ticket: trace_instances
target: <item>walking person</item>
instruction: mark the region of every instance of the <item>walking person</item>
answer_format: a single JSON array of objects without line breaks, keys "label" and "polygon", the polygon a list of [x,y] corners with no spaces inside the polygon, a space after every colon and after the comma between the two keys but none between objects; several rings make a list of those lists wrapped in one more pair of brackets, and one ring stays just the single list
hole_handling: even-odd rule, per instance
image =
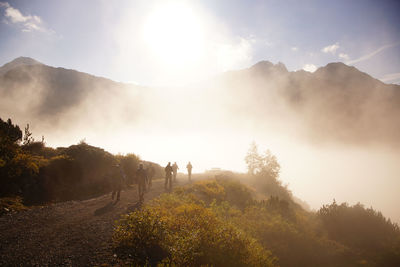
[{"label": "walking person", "polygon": [[147,173],[145,169],[143,168],[143,164],[140,164],[138,170],[137,169],[136,174],[138,185],[139,202],[143,202],[144,200],[144,194],[146,189],[147,177]]},{"label": "walking person", "polygon": [[147,188],[149,191],[152,186],[152,178],[154,177],[155,173],[155,169],[153,165],[150,165],[147,169],[147,177],[148,179],[147,184]]},{"label": "walking person", "polygon": [[166,173],[165,180],[165,190],[167,190],[171,191],[172,187],[172,174],[173,170],[171,166],[171,164],[169,161],[168,164],[165,168],[165,175]]},{"label": "walking person", "polygon": [[193,169],[191,162],[189,161],[186,167],[187,168],[189,181],[191,181],[192,167]]},{"label": "walking person", "polygon": [[174,162],[173,166],[172,164],[173,176],[173,181],[176,182],[177,172],[177,171],[179,168],[176,162]]},{"label": "walking person", "polygon": [[116,198],[116,204],[120,199],[120,195],[123,185],[126,180],[126,177],[122,167],[118,164],[116,165],[114,165],[111,172],[112,184],[112,193],[111,197],[113,201],[114,199],[115,196]]}]

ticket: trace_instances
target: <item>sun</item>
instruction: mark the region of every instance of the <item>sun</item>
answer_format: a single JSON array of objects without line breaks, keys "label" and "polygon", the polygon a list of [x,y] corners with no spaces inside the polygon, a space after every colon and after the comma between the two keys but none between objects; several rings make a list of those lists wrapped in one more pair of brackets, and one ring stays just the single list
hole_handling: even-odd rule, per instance
[{"label": "sun", "polygon": [[143,35],[146,46],[150,53],[162,64],[172,67],[181,67],[196,64],[201,58],[204,52],[204,26],[200,15],[190,6],[180,2],[176,3],[170,3],[158,6],[150,13],[145,21],[143,29]]}]

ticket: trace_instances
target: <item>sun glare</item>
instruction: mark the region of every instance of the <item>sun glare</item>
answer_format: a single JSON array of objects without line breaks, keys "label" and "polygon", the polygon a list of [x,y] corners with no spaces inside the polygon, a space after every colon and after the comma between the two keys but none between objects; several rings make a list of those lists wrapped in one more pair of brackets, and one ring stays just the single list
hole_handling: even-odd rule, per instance
[{"label": "sun glare", "polygon": [[144,24],[143,31],[143,36],[147,46],[150,51],[156,58],[162,64],[168,65],[170,67],[182,67],[187,65],[194,64],[201,59],[203,53],[204,33],[203,25],[199,14],[191,7],[182,3],[170,3],[168,4],[159,6],[152,11],[147,18]]}]

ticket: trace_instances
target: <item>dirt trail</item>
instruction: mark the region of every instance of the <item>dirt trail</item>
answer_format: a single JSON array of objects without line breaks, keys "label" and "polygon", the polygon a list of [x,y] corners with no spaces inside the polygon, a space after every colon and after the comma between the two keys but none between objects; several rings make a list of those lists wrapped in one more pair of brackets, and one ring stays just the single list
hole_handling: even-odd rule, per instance
[{"label": "dirt trail", "polygon": [[[111,200],[110,194],[83,201],[70,201],[42,207],[36,207],[29,210],[0,217],[0,266],[25,266],[29,265],[42,266],[90,266],[106,263],[111,264],[115,263],[111,245],[111,239],[115,221],[119,219],[120,215],[139,208],[137,186],[121,191],[121,200],[115,204]],[[155,180],[151,190],[145,196],[145,202],[157,197],[164,192],[163,180]],[[184,182],[179,181],[173,186],[181,186]]]}]

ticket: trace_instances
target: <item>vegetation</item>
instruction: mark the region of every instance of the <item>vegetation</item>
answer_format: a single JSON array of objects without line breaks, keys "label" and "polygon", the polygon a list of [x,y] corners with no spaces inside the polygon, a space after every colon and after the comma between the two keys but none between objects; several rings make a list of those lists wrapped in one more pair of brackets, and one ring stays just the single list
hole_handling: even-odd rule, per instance
[{"label": "vegetation", "polygon": [[[246,157],[250,172],[245,177],[227,172],[210,179],[200,181],[175,190],[172,194],[166,194],[154,200],[139,210],[124,216],[117,224],[113,239],[115,252],[122,261],[137,265],[151,264],[186,266],[373,266],[400,266],[400,231],[398,225],[390,222],[372,208],[366,209],[361,205],[350,206],[345,203],[339,205],[335,203],[323,206],[317,213],[307,211],[293,201],[291,193],[279,180],[279,165],[275,157],[268,151],[263,155],[259,155],[254,144]],[[238,176],[244,181],[249,180],[253,183],[258,183],[259,192],[248,187],[238,181]],[[262,191],[265,199],[258,199]]]},{"label": "vegetation", "polygon": [[121,219],[115,231],[114,240],[116,251],[121,258],[128,259],[134,264],[159,264],[182,266],[275,266],[276,259],[254,239],[243,233],[235,226],[219,217],[217,213],[212,210],[217,205],[214,201],[210,206],[200,199],[206,196],[203,192],[219,196],[222,202],[226,197],[225,191],[221,184],[212,181],[193,186],[199,189],[203,187],[203,191],[199,192],[199,198],[195,195],[196,189],[192,187],[187,188],[169,195],[166,194],[155,200],[141,210],[133,212]]},{"label": "vegetation", "polygon": [[[0,117],[0,198],[9,197],[14,198],[19,196],[22,204],[34,204],[55,201],[63,201],[75,199],[83,199],[103,194],[111,191],[113,179],[109,174],[112,166],[118,163],[122,165],[127,175],[128,184],[135,182],[135,171],[140,161],[139,157],[133,154],[123,155],[113,155],[100,148],[88,145],[84,142],[67,147],[51,148],[45,146],[44,137],[39,143],[33,139],[28,124],[25,128],[24,135],[18,126],[13,124],[11,120],[3,121]],[[146,166],[152,164],[156,171],[156,175],[162,173],[162,168],[155,163],[145,162]]]},{"label": "vegetation", "polygon": [[245,158],[245,161],[248,167],[248,175],[247,179],[251,185],[255,187],[261,193],[268,196],[275,196],[288,201],[292,200],[292,194],[285,185],[284,187],[279,179],[280,167],[276,157],[268,150],[260,154],[257,147],[256,143],[253,142],[250,147]]},{"label": "vegetation", "polygon": [[184,266],[350,266],[398,266],[400,258],[400,232],[398,226],[383,218],[381,214],[358,205],[351,207],[346,204],[331,204],[320,209],[317,214],[306,211],[292,201],[283,200],[278,197],[270,197],[264,200],[255,200],[253,191],[235,179],[218,177],[213,179],[205,180],[177,189],[171,194],[165,194],[151,202],[139,210],[124,216],[118,223],[113,237],[115,252],[123,262],[127,261],[134,265],[154,264]]}]

